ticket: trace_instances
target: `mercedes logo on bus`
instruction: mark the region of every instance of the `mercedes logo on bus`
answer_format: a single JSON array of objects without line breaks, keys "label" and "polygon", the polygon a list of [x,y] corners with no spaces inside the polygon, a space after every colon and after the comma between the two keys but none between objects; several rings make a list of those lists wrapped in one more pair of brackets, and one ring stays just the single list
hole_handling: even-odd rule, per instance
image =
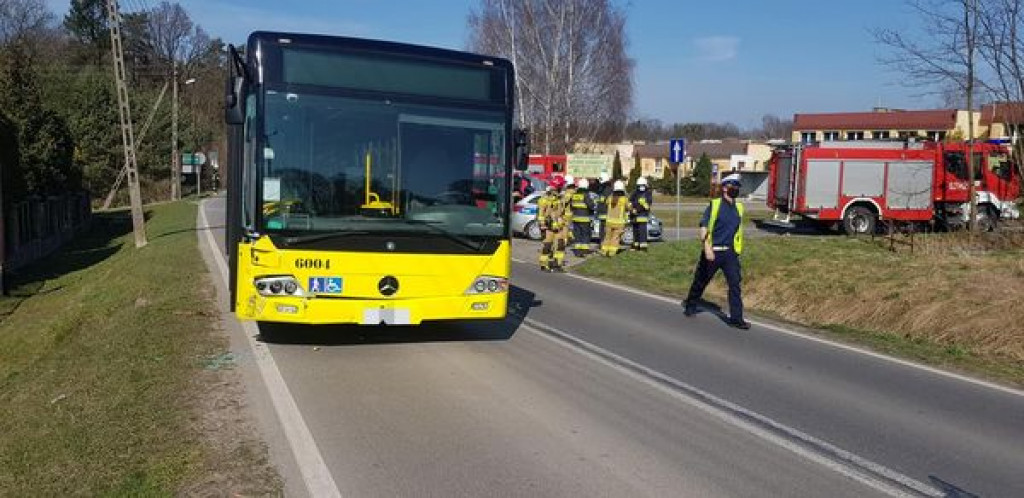
[{"label": "mercedes logo on bus", "polygon": [[390,296],[394,294],[398,291],[399,287],[399,282],[395,277],[391,276],[384,276],[378,283],[378,289],[381,294],[385,296]]}]

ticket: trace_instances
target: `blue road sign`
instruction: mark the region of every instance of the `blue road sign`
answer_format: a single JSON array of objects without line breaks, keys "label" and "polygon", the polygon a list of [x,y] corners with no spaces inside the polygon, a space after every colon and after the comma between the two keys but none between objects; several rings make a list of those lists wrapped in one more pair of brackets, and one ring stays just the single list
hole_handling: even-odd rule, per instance
[{"label": "blue road sign", "polygon": [[684,161],[685,153],[685,139],[672,139],[670,142],[670,162],[675,163],[681,163]]}]

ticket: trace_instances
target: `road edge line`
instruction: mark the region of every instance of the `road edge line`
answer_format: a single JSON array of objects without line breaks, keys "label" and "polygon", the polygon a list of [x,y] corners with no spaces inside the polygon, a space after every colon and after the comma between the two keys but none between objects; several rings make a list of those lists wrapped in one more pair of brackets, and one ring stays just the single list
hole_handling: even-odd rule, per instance
[{"label": "road edge line", "polygon": [[[1024,398],[1024,390],[1022,390],[985,380],[923,364],[887,355],[857,346],[834,341],[829,339],[805,333],[748,317],[747,321],[754,325],[787,335],[806,340],[902,365],[953,379]],[[564,276],[607,287],[675,305],[679,305],[681,301],[661,295],[619,284],[567,272]],[[511,258],[514,262],[527,265],[531,263],[515,258]]]},{"label": "road edge line", "polygon": [[[307,490],[312,497],[341,498],[341,493],[325,463],[316,443],[267,346],[257,342],[254,338],[260,333],[252,321],[239,321],[242,327],[266,388]],[[198,204],[199,214],[203,227],[196,227],[206,234],[208,249],[212,251],[214,260],[220,271],[223,281],[228,282],[228,272],[227,265],[212,233],[205,211],[206,199]]]},{"label": "road edge line", "polygon": [[582,355],[604,364],[706,412],[724,422],[789,451],[799,456],[891,496],[943,496],[942,492],[910,477],[822,440],[674,378],[604,349],[561,330],[528,317],[523,317],[525,327],[536,334]]}]

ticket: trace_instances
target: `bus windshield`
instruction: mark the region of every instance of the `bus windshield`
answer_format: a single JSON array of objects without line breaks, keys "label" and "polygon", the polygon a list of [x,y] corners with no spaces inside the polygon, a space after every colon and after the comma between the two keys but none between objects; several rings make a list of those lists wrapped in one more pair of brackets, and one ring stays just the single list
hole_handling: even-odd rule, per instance
[{"label": "bus windshield", "polygon": [[266,90],[262,146],[262,184],[263,230],[295,240],[331,233],[398,234],[457,237],[478,241],[506,236],[507,203],[505,181],[506,124],[502,112],[407,104],[384,99],[356,99],[332,95]]}]

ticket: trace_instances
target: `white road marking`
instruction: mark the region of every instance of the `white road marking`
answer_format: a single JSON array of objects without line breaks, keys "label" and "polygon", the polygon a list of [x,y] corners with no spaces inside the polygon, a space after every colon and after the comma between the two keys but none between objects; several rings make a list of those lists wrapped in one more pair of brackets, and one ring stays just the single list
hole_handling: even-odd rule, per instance
[{"label": "white road marking", "polygon": [[[324,461],[313,437],[304,420],[267,346],[254,338],[260,333],[252,321],[240,321],[264,382],[310,496],[330,498],[342,496],[333,478]],[[222,253],[210,229],[206,229],[207,242],[224,281],[229,281],[228,269]],[[210,227],[204,211],[205,201],[198,207],[203,227]]]},{"label": "white road marking", "polygon": [[[995,390],[1008,394],[1024,397],[1024,391],[1010,387],[933,367],[886,355],[859,347],[830,340],[754,319],[746,318],[749,322],[757,326],[794,337],[883,360],[905,366]],[[622,285],[604,281],[567,272],[565,276],[625,292],[676,305],[680,304],[679,300]],[[523,264],[530,263],[512,257],[513,262]]]},{"label": "white road marking", "polygon": [[941,491],[894,470],[854,454],[762,415],[611,352],[558,329],[526,317],[524,328],[542,337],[621,372],[626,375],[699,409],[720,420],[838,473],[891,496],[945,496]]}]

